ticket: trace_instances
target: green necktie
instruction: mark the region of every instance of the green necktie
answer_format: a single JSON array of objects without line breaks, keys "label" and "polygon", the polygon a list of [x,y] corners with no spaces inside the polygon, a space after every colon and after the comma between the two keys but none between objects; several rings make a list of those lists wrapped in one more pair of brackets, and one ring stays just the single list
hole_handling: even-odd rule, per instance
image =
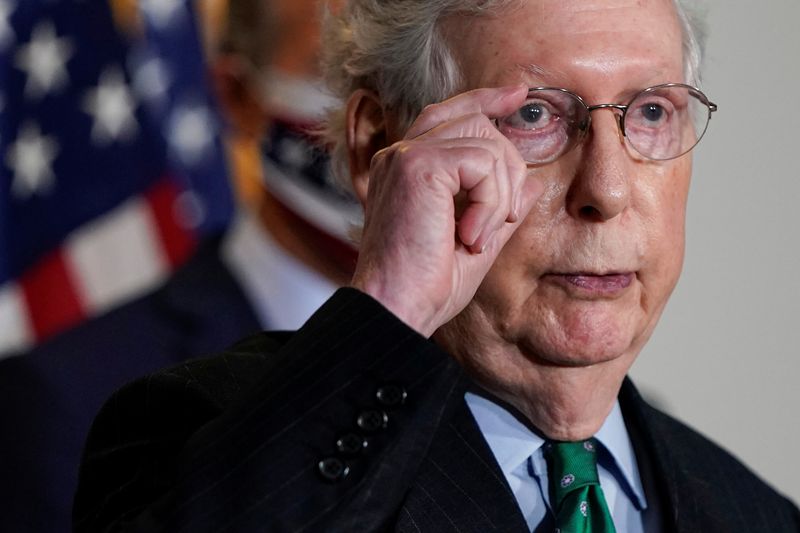
[{"label": "green necktie", "polygon": [[556,515],[556,531],[560,533],[615,533],[615,528],[600,485],[597,469],[597,443],[594,438],[585,441],[575,442],[551,442],[547,451],[548,473],[552,508]]}]

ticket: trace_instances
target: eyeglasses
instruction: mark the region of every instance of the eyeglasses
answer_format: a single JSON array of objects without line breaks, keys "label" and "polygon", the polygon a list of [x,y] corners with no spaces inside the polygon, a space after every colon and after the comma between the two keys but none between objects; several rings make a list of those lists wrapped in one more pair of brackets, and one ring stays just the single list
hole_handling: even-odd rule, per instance
[{"label": "eyeglasses", "polygon": [[583,141],[591,126],[591,112],[607,108],[616,111],[620,132],[640,155],[651,160],[669,160],[682,156],[694,148],[706,131],[711,115],[718,108],[699,89],[685,84],[669,83],[647,88],[638,93],[626,104],[611,104],[587,105],[581,97],[563,88],[538,87],[530,89],[525,103],[516,113],[496,121],[497,128],[516,146],[528,166],[538,166],[553,162]]}]

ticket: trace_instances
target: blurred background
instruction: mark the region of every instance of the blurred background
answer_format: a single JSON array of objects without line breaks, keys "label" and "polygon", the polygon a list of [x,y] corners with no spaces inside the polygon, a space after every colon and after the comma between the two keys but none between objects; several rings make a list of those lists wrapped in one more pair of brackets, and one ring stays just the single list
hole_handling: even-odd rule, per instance
[{"label": "blurred background", "polygon": [[[348,276],[356,256],[345,235],[358,210],[351,198],[333,185],[324,151],[312,134],[330,100],[316,74],[318,11],[314,0],[0,0],[0,458],[0,505],[15,531],[67,531],[70,500],[82,438],[102,400],[121,384],[148,371],[217,350],[258,328],[294,328]],[[800,256],[793,203],[800,199],[794,89],[800,81],[800,37],[793,25],[800,17],[800,1],[778,0],[757,4],[743,0],[704,0],[709,30],[703,89],[720,108],[695,156],[695,172],[689,204],[687,254],[683,277],[653,338],[631,372],[650,399],[723,444],[793,500],[800,501],[800,461],[792,459],[796,441],[800,443],[798,363],[800,304]]]},{"label": "blurred background", "polygon": [[683,275],[650,342],[639,357],[631,373],[637,384],[669,411],[723,445],[796,502],[800,502],[800,461],[795,452],[800,439],[800,223],[793,210],[800,199],[800,132],[794,110],[797,105],[796,87],[800,84],[800,35],[795,26],[800,17],[800,3],[796,0],[773,0],[757,3],[745,0],[704,0],[696,3],[707,10],[708,41],[703,88],[720,109],[713,117],[706,136],[694,153],[695,166],[688,207],[686,256]]},{"label": "blurred background", "polygon": [[0,0],[0,512],[3,531],[70,531],[70,513],[82,447],[95,414],[113,391],[132,379],[190,358],[210,355],[261,329],[295,329],[350,276],[357,253],[345,234],[360,215],[356,202],[334,184],[326,153],[316,134],[321,117],[333,101],[318,79],[319,9],[316,0]]},{"label": "blurred background", "polygon": [[141,12],[131,1],[29,1],[3,0],[0,4],[0,92],[2,96],[0,218],[0,351],[24,350],[92,316],[98,315],[158,284],[191,253],[199,237],[220,230],[230,219],[233,203],[220,136],[220,119],[210,99],[196,20],[182,1],[143,2]]}]

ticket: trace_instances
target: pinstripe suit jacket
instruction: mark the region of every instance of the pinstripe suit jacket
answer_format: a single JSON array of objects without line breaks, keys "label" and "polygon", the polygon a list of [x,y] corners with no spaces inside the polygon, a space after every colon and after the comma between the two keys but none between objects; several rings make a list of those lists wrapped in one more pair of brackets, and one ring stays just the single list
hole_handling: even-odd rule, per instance
[{"label": "pinstripe suit jacket", "polygon": [[[527,528],[508,485],[462,399],[470,381],[453,361],[366,296],[352,289],[342,289],[295,334],[263,334],[244,341],[216,358],[201,360],[140,380],[115,393],[98,416],[87,443],[74,510],[75,531],[294,531],[523,532]],[[764,484],[727,453],[678,422],[646,405],[627,380],[619,396],[647,485],[651,487],[648,500],[660,506],[664,532],[751,532],[800,531],[798,508]],[[391,409],[376,399],[376,391],[389,384],[405,388],[407,401]],[[349,457],[337,448],[337,438],[348,432],[367,436],[368,446]],[[383,412],[389,422],[358,426],[360,414]],[[337,470],[330,465],[347,466],[347,475]]]}]

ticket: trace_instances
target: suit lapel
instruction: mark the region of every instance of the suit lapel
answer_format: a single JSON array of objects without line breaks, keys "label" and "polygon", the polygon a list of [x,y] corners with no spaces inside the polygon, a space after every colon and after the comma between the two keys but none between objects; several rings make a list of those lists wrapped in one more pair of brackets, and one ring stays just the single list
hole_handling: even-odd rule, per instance
[{"label": "suit lapel", "polygon": [[714,459],[710,456],[704,456],[703,452],[690,442],[684,440],[684,433],[689,431],[664,414],[648,405],[642,398],[630,380],[625,378],[620,394],[620,402],[640,467],[649,504],[653,504],[661,518],[661,532],[690,533],[701,531],[736,531],[743,525],[722,513],[710,481],[699,473],[704,464]]},{"label": "suit lapel", "polygon": [[398,531],[440,532],[452,531],[471,532],[501,531],[510,533],[518,531],[527,532],[527,527],[514,497],[505,479],[464,400],[468,380],[462,376],[461,382],[451,397],[453,404],[453,416],[441,425],[436,434],[398,517]]}]

